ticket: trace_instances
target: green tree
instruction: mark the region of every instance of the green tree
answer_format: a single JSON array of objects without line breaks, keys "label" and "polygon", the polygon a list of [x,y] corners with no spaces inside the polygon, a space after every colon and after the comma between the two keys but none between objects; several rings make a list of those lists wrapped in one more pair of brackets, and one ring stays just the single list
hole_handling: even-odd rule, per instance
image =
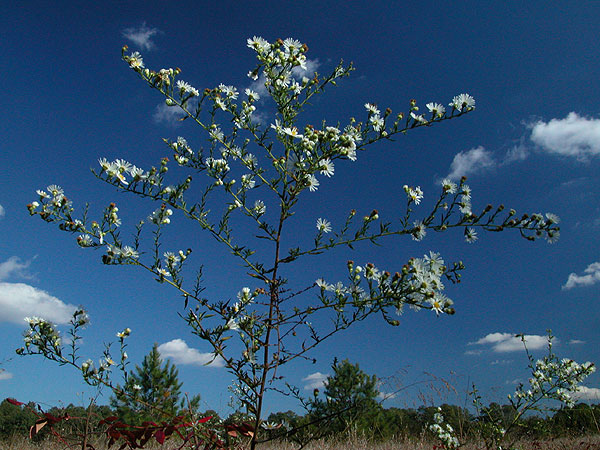
[{"label": "green tree", "polygon": [[339,362],[335,358],[332,366],[333,374],[327,377],[325,383],[324,398],[320,398],[318,390],[315,390],[314,398],[309,402],[310,408],[309,415],[312,420],[323,420],[317,426],[326,434],[343,432],[353,430],[363,434],[372,435],[382,411],[381,405],[375,400],[379,392],[377,388],[377,379],[375,375],[370,376],[361,370],[358,364],[353,364],[346,360]]},{"label": "green tree", "polygon": [[129,424],[140,424],[145,421],[155,421],[178,415],[186,410],[197,411],[200,399],[199,394],[188,400],[181,394],[182,383],[178,380],[178,370],[168,360],[164,365],[156,343],[149,354],[145,356],[141,366],[136,366],[135,371],[130,371],[127,376],[123,387],[119,386],[114,396],[111,397],[111,405],[122,419]]},{"label": "green tree", "polygon": [[34,424],[37,418],[33,411],[38,407],[33,403],[28,403],[28,407],[18,406],[9,402],[7,398],[0,403],[0,439],[5,440],[10,439],[16,436],[24,437],[28,435],[30,427]]}]

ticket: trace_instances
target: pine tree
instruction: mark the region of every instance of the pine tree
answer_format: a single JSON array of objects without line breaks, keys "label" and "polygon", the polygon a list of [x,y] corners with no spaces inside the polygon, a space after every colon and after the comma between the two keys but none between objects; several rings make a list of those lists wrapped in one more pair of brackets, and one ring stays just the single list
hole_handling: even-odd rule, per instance
[{"label": "pine tree", "polygon": [[361,370],[357,364],[353,364],[346,360],[339,362],[335,358],[332,367],[334,373],[325,380],[324,399],[320,399],[316,389],[314,398],[311,402],[310,414],[313,420],[320,418],[324,419],[321,428],[327,430],[327,434],[348,431],[349,429],[370,434],[382,409],[376,398],[379,393],[377,389],[377,379],[375,375],[370,376]]},{"label": "pine tree", "polygon": [[138,425],[145,421],[160,421],[180,414],[187,410],[196,411],[199,405],[200,395],[195,396],[188,402],[181,394],[182,383],[178,380],[178,370],[168,360],[164,365],[156,344],[154,344],[152,351],[145,356],[141,366],[136,366],[135,370],[128,373],[124,386],[119,388],[122,392],[116,393],[110,400],[112,406],[123,421],[133,425]]}]

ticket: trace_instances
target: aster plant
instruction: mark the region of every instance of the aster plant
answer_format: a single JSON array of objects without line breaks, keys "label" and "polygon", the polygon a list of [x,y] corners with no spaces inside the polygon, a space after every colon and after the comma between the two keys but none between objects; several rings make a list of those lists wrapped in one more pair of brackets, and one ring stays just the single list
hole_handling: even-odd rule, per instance
[{"label": "aster plant", "polygon": [[[327,76],[307,72],[307,46],[291,38],[271,43],[257,36],[246,42],[259,61],[247,76],[261,84],[260,94],[249,88],[242,91],[224,84],[201,91],[180,78],[180,69],[147,69],[141,55],[123,50],[123,59],[141,80],[164,96],[167,106],[180,110],[182,120],[195,122],[207,139],[205,148],[193,148],[184,137],[165,140],[175,163],[189,174],[178,180],[171,180],[167,171],[172,163],[165,157],[153,168],[141,168],[127,161],[100,159],[95,176],[119,190],[155,201],[157,206],[139,223],[132,241],[122,239],[120,211],[112,202],[101,217],[92,221],[85,212],[79,216],[61,188],[54,185],[38,192],[38,199],[28,206],[30,213],[75,235],[78,246],[103,249],[102,263],[114,265],[134,265],[177,290],[185,300],[185,322],[235,378],[234,391],[253,422],[236,430],[247,437],[252,450],[260,440],[267,391],[281,389],[279,368],[299,358],[309,359],[310,351],[333,335],[375,314],[394,327],[405,306],[442,315],[455,313],[452,300],[443,294],[443,281],[457,282],[464,267],[461,262],[446,263],[437,252],[411,258],[390,270],[368,263],[361,265],[347,260],[345,281],[318,278],[297,289],[289,288],[286,280],[299,272],[298,261],[338,248],[404,236],[420,242],[429,230],[442,232],[457,228],[468,242],[476,241],[478,232],[514,229],[529,241],[541,237],[553,242],[559,236],[558,218],[551,214],[517,215],[514,210],[489,205],[477,210],[472,206],[471,191],[464,178],[457,183],[444,179],[432,205],[423,213],[421,203],[425,195],[419,186],[404,186],[404,206],[396,219],[381,218],[376,210],[360,213],[354,210],[341,218],[315,217],[314,238],[308,243],[299,236],[284,235],[300,199],[324,187],[338,164],[360,164],[358,156],[372,144],[467,114],[475,110],[475,101],[468,93],[455,96],[447,106],[434,102],[426,104],[427,112],[421,112],[415,100],[408,102],[407,113],[396,113],[366,102],[362,120],[350,119],[346,124],[303,124],[300,115],[312,99],[350,74],[353,66],[340,62]],[[161,239],[171,221],[187,219],[227,249],[248,274],[247,282],[240,281],[236,301],[203,297],[200,273],[189,282],[186,268],[192,258],[190,248],[162,252]],[[109,384],[110,365],[125,367],[124,356],[112,358],[108,347],[101,367],[78,363],[74,345],[68,357],[52,326],[42,319],[31,320],[22,354],[40,353],[49,358],[79,367],[88,383]],[[311,317],[317,313],[329,317],[329,329],[312,326]],[[271,115],[261,110],[261,95],[270,97],[275,107]],[[80,329],[86,316],[80,311],[73,323]],[[146,228],[152,229],[152,239],[146,240]],[[119,333],[122,355],[125,336]]]}]

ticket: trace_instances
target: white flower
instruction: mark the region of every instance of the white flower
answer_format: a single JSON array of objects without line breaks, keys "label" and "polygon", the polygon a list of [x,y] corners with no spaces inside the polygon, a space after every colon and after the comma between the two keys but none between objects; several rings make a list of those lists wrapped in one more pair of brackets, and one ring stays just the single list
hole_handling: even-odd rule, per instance
[{"label": "white flower", "polygon": [[294,138],[300,138],[300,140],[303,136],[303,135],[298,133],[298,129],[295,127],[289,128],[291,127],[285,127],[284,129],[283,127],[283,132],[288,135]]},{"label": "white flower", "polygon": [[328,233],[332,230],[330,222],[324,219],[320,218],[318,218],[316,224],[317,229],[321,232]]},{"label": "white flower", "polygon": [[270,45],[264,38],[255,36],[252,38],[247,39],[247,46],[255,50],[259,53],[266,51],[270,48]]},{"label": "white flower", "polygon": [[179,90],[181,95],[188,93],[192,95],[193,96],[199,96],[199,91],[188,83],[184,81],[180,80],[178,80],[176,84],[176,85]]},{"label": "white flower", "polygon": [[548,223],[556,224],[560,223],[560,219],[556,214],[550,213],[546,213],[545,215],[547,219]]},{"label": "white flower", "polygon": [[263,215],[266,211],[266,207],[263,201],[261,200],[256,200],[254,204],[254,208],[253,208],[256,214],[259,216]]},{"label": "white flower", "polygon": [[432,102],[425,105],[434,116],[435,117],[441,117],[444,115],[445,111],[445,107],[438,103],[434,103]]},{"label": "white flower", "polygon": [[405,189],[407,193],[408,198],[416,204],[418,205],[422,199],[423,197],[423,193],[419,185],[415,188],[409,187],[410,188],[405,187]]},{"label": "white flower", "polygon": [[246,88],[245,91],[245,93],[248,97],[249,101],[256,101],[260,99],[260,95],[256,92],[248,88]]},{"label": "white flower", "polygon": [[375,131],[381,131],[384,125],[384,120],[379,115],[375,114],[370,117],[370,121]]},{"label": "white flower", "polygon": [[457,184],[451,181],[451,180],[447,178],[443,180],[442,181],[442,186],[444,191],[450,194],[455,194],[457,191]]},{"label": "white flower", "polygon": [[378,115],[380,114],[380,112],[376,105],[369,103],[367,103],[364,105],[369,114]]},{"label": "white flower", "polygon": [[227,86],[223,84],[220,84],[219,87],[220,91],[227,96],[227,98],[235,100],[238,96],[238,92],[236,88],[232,86]]},{"label": "white flower", "polygon": [[472,109],[475,105],[475,101],[473,97],[465,93],[454,97],[450,105],[451,106],[461,111],[463,108]]},{"label": "white flower", "polygon": [[308,183],[309,191],[313,192],[317,190],[320,183],[317,178],[313,175],[309,175],[308,180],[307,179]]},{"label": "white flower", "polygon": [[141,54],[140,53],[136,51],[129,56],[128,61],[129,64],[132,69],[143,69],[144,67],[143,59]]},{"label": "white flower", "polygon": [[330,177],[334,174],[334,166],[333,162],[331,162],[329,158],[326,158],[319,161],[320,171],[321,174]]},{"label": "white flower", "polygon": [[476,241],[478,239],[477,234],[477,232],[471,227],[467,227],[469,228],[465,228],[465,233],[464,231],[465,239],[468,243],[472,243]]},{"label": "white flower", "polygon": [[412,232],[411,232],[413,240],[418,241],[420,241],[425,237],[426,233],[426,228],[424,224],[420,221],[415,221],[413,225],[414,225],[414,228]]},{"label": "white flower", "polygon": [[239,330],[239,326],[237,322],[236,322],[234,318],[230,318],[227,323],[226,326],[229,330]]},{"label": "white flower", "polygon": [[416,114],[413,112],[410,113],[411,118],[417,122],[422,123],[426,123],[428,122],[421,113],[421,115]]}]

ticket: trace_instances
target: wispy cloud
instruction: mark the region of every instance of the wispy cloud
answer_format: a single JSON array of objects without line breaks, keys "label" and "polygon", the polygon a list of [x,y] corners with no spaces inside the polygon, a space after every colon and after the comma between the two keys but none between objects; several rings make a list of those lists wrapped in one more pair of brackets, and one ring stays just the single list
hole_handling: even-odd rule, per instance
[{"label": "wispy cloud", "polygon": [[162,357],[171,358],[175,364],[205,366],[206,365],[210,367],[223,367],[224,363],[223,359],[219,357],[215,358],[214,353],[203,353],[196,349],[189,347],[185,341],[181,339],[175,339],[158,346],[158,350]]},{"label": "wispy cloud", "polygon": [[600,400],[600,388],[591,388],[584,386],[580,386],[576,392],[571,393],[571,396],[576,400],[593,400],[597,401]]},{"label": "wispy cloud", "polygon": [[302,379],[305,383],[304,389],[306,390],[323,389],[325,385],[325,382],[329,374],[324,374],[320,372],[316,372],[311,374],[310,374]]},{"label": "wispy cloud", "polygon": [[18,256],[12,256],[6,261],[0,263],[0,282],[14,276],[22,278],[33,278],[27,271],[31,263],[31,260],[27,261],[22,261]]},{"label": "wispy cloud", "polygon": [[581,161],[588,161],[590,156],[600,156],[600,119],[591,119],[580,116],[574,112],[570,112],[565,119],[551,119],[549,122],[539,121],[531,125],[531,141],[540,147],[543,151],[564,156],[573,157]]},{"label": "wispy cloud", "polygon": [[1,204],[0,207],[0,219],[2,219],[5,215],[5,210],[3,206]]},{"label": "wispy cloud", "polygon": [[[501,353],[505,352],[522,351],[525,349],[520,337],[516,337],[516,334],[496,332],[497,333],[491,333],[482,338],[477,341],[469,343],[468,345],[490,345],[493,351]],[[525,342],[528,350],[536,350],[541,349],[547,346],[547,336],[533,335],[525,335]],[[553,340],[556,344],[557,339]]]},{"label": "wispy cloud", "polygon": [[57,324],[63,324],[68,323],[77,306],[67,304],[46,292],[26,284],[20,283],[14,283],[0,282],[0,322],[10,322],[20,324],[24,324],[24,318],[30,316],[36,316]]},{"label": "wispy cloud", "polygon": [[584,271],[584,275],[578,275],[575,273],[571,273],[568,277],[567,281],[562,287],[563,290],[566,290],[582,286],[590,286],[599,282],[600,282],[600,262],[594,262],[587,267]]},{"label": "wispy cloud", "polygon": [[13,376],[13,374],[9,372],[4,369],[0,369],[0,381],[5,380],[11,379]]},{"label": "wispy cloud", "polygon": [[157,105],[155,109],[152,117],[155,123],[161,124],[165,124],[173,127],[177,127],[181,125],[181,119],[185,114],[180,107],[176,106],[167,106],[164,102]]},{"label": "wispy cloud", "polygon": [[470,150],[462,151],[455,155],[450,167],[450,172],[447,177],[454,180],[459,179],[463,176],[467,176],[478,173],[484,172],[494,168],[499,164],[494,160],[492,152],[487,150],[483,146],[479,146]]},{"label": "wispy cloud", "polygon": [[587,343],[583,340],[573,339],[568,342],[569,345],[579,345]]},{"label": "wispy cloud", "polygon": [[159,29],[153,28],[148,27],[145,22],[139,27],[134,27],[125,29],[122,34],[125,38],[133,42],[143,50],[148,51],[155,47],[152,37],[160,33],[161,33]]}]

